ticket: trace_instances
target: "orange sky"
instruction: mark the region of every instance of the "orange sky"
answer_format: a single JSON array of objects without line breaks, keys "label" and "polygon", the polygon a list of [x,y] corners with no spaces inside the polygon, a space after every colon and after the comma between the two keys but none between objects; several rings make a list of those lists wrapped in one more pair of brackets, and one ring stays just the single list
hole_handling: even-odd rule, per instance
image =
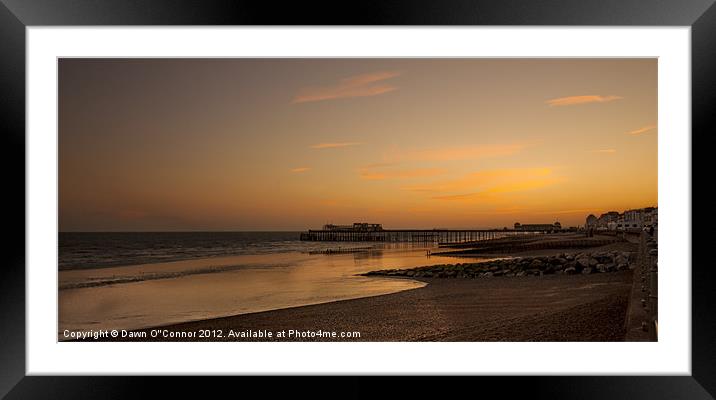
[{"label": "orange sky", "polygon": [[98,60],[64,59],[59,62],[59,115],[60,231],[297,230],[320,227],[324,223],[380,222],[387,228],[484,228],[559,221],[564,225],[582,225],[587,214],[657,205],[657,61],[653,59],[284,59]]}]

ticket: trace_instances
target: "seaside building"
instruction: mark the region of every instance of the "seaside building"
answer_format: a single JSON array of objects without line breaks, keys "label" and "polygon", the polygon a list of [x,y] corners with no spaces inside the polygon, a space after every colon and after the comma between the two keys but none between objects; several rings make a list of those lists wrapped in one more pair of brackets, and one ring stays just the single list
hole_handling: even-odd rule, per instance
[{"label": "seaside building", "polygon": [[638,209],[633,210],[628,210],[624,212],[622,221],[624,229],[639,229],[643,227],[643,211]]},{"label": "seaside building", "polygon": [[514,229],[524,231],[557,231],[562,230],[561,223],[557,222],[550,224],[522,224],[517,221],[514,225]]},{"label": "seaside building", "polygon": [[643,215],[643,224],[645,227],[649,227],[654,226],[655,228],[658,224],[658,209],[655,207],[649,207],[644,209],[646,211]]},{"label": "seaside building", "polygon": [[640,229],[645,226],[644,222],[647,214],[651,213],[645,209],[631,209],[633,210],[628,210],[623,213],[622,218],[618,221],[617,228],[620,229]]},{"label": "seaside building", "polygon": [[588,217],[587,215],[585,226],[587,228],[595,228],[598,220],[596,216],[592,214],[591,213]]},{"label": "seaside building", "polygon": [[640,209],[635,209],[627,210],[622,213],[615,211],[611,211],[601,214],[599,218],[593,219],[594,215],[590,214],[587,218],[587,222],[586,227],[590,228],[594,228],[602,230],[631,230],[648,228],[657,226],[658,218],[658,211],[657,207],[647,207]]},{"label": "seaside building", "polygon": [[383,230],[382,225],[383,224],[364,223],[354,223],[351,225],[343,225],[327,224],[323,226],[323,230],[329,231],[344,232],[375,232]]},{"label": "seaside building", "polygon": [[599,218],[597,219],[596,228],[601,229],[609,229],[609,224],[617,221],[621,216],[619,212],[615,211],[609,211],[609,212],[601,214]]}]

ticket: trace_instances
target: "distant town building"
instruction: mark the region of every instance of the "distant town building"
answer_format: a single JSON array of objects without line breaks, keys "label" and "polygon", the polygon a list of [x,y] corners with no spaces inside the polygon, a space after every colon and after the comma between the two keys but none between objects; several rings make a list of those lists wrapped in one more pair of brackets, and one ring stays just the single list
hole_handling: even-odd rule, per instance
[{"label": "distant town building", "polygon": [[649,207],[644,209],[646,211],[643,215],[643,223],[644,227],[656,227],[658,224],[658,209],[655,207]]},{"label": "distant town building", "polygon": [[601,229],[608,229],[609,224],[617,221],[620,217],[620,213],[616,211],[609,211],[609,212],[601,214],[597,221],[596,228]]},{"label": "distant town building", "polygon": [[639,209],[633,210],[628,210],[623,213],[623,217],[620,221],[622,226],[618,224],[618,228],[629,229],[639,229],[643,227],[643,220],[642,215],[643,211]]},{"label": "distant town building", "polygon": [[648,208],[626,210],[622,213],[615,211],[610,211],[600,215],[595,221],[593,213],[587,217],[586,227],[601,230],[632,230],[643,229],[652,227],[656,228],[658,220],[658,209],[655,207],[646,207]]},{"label": "distant town building", "polygon": [[522,224],[517,221],[514,225],[514,230],[529,231],[558,231],[562,229],[561,225],[558,221],[552,224]]},{"label": "distant town building", "polygon": [[597,222],[598,220],[596,216],[592,214],[591,213],[588,217],[587,215],[585,226],[587,228],[596,228]]}]

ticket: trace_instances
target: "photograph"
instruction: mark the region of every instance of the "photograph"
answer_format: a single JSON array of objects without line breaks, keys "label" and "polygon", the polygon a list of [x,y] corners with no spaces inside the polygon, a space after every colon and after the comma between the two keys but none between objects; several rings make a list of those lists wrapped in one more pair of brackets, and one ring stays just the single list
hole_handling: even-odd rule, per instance
[{"label": "photograph", "polygon": [[61,58],[57,58],[58,249],[57,342],[200,342],[658,342],[658,58],[417,58]]},{"label": "photograph", "polygon": [[[712,168],[703,166],[716,95],[716,0],[619,1],[567,0],[536,2],[476,0],[361,2],[348,7],[300,2],[281,4],[245,1],[0,0],[0,60],[2,125],[6,133],[6,228],[11,233],[0,281],[0,399],[132,398],[152,392],[211,395],[256,390],[264,396],[414,397],[445,397],[476,388],[509,398],[588,399],[713,399],[716,391],[715,271],[699,258],[710,245],[702,212],[714,197],[700,181]],[[421,377],[421,385],[375,385],[373,377]],[[464,377],[445,386],[426,383],[431,377]],[[315,377],[330,376],[334,384],[316,386]],[[289,385],[265,382],[296,376]],[[195,380],[217,376],[209,386]]]}]

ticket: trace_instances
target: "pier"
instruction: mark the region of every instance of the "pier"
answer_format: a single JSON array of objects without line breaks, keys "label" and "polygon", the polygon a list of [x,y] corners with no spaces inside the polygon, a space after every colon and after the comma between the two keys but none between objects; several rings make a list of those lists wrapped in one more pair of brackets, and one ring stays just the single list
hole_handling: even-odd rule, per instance
[{"label": "pier", "polygon": [[[484,229],[462,230],[436,229],[425,230],[415,229],[375,230],[369,231],[321,229],[323,230],[309,230],[300,234],[300,240],[307,241],[365,242],[383,242],[438,243],[442,244],[474,242],[501,238],[513,235],[525,235],[525,230],[501,229]],[[535,230],[528,233],[540,233]]]}]

